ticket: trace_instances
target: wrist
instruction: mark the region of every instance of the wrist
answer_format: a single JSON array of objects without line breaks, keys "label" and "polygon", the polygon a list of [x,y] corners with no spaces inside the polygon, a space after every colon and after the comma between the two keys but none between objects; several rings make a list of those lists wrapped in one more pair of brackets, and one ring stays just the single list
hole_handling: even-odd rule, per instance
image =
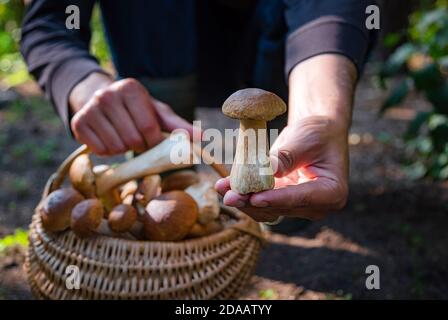
[{"label": "wrist", "polygon": [[302,62],[292,69],[289,78],[289,109],[288,122],[293,123],[304,118],[314,116],[321,116],[326,118],[342,130],[348,131],[350,126],[354,91],[356,83],[357,73],[355,66],[350,60],[341,55],[335,54],[322,54],[309,59]]},{"label": "wrist", "polygon": [[74,114],[82,108],[90,99],[95,93],[95,92],[108,86],[114,82],[112,78],[104,73],[94,72],[89,75],[77,84],[71,91],[69,95],[69,104],[71,113]]}]

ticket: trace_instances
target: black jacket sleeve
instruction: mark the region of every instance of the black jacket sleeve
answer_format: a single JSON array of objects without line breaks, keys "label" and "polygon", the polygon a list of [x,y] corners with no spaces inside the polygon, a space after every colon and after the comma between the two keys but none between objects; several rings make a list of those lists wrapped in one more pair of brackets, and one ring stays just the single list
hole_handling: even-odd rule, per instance
[{"label": "black jacket sleeve", "polygon": [[[90,21],[95,0],[34,0],[27,9],[22,25],[21,52],[28,66],[29,71],[37,80],[39,84],[55,107],[65,126],[69,129],[69,121],[68,98],[71,91],[75,85],[88,75],[94,71],[103,72],[95,58],[89,54],[89,44],[91,35],[90,28]],[[80,12],[80,29],[66,29],[66,20],[69,15],[65,12],[68,5],[77,5]]]},{"label": "black jacket sleeve", "polygon": [[364,0],[284,0],[286,7],[285,18],[288,29],[288,33],[286,45],[286,58],[285,71],[287,76],[294,66],[302,61],[319,54],[326,53],[337,53],[348,57],[356,66],[359,74],[365,61],[368,51],[372,44],[375,37],[375,32],[367,29],[365,23],[367,16],[366,7],[376,2]]}]

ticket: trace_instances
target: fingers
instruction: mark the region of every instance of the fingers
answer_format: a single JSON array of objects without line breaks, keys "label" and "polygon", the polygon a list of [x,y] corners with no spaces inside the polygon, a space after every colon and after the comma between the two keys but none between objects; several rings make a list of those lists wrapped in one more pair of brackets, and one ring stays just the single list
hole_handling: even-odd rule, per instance
[{"label": "fingers", "polygon": [[279,215],[306,218],[304,219],[317,220],[322,219],[328,211],[341,209],[345,205],[348,193],[347,189],[342,183],[322,178],[296,185],[290,185],[277,189],[271,190],[249,195],[239,195],[230,189],[230,181],[228,177],[217,181],[215,188],[223,197],[224,204],[229,206],[236,207],[258,221],[266,222],[276,219]]},{"label": "fingers", "polygon": [[143,137],[137,129],[135,124],[131,116],[121,102],[120,96],[116,101],[112,101],[104,108],[108,108],[108,110],[104,110],[104,114],[116,130],[126,147],[125,150],[133,150],[139,152],[143,152],[147,148],[146,143]]},{"label": "fingers", "polygon": [[131,79],[127,79],[116,82],[113,86],[120,92],[124,104],[134,123],[141,136],[143,137],[147,148],[149,148],[157,144],[163,139],[155,110],[153,101],[144,87],[137,80]]},{"label": "fingers", "polygon": [[224,205],[240,208],[245,206],[249,201],[250,196],[248,195],[242,195],[235,192],[231,190],[230,190],[224,194],[223,201]]},{"label": "fingers", "polygon": [[166,104],[160,101],[154,99],[154,107],[158,117],[159,117],[162,128],[167,131],[170,132],[176,129],[183,129],[187,131],[192,138],[193,136],[193,127],[191,123],[180,117]]},{"label": "fingers", "polygon": [[280,134],[278,138],[274,143],[270,152],[271,161],[275,172],[276,177],[282,177],[303,166],[309,166],[322,160],[323,152],[329,140],[328,137],[330,131],[331,122],[324,117],[316,116],[304,119],[293,125],[288,125]]},{"label": "fingers", "polygon": [[82,143],[86,144],[91,149],[93,153],[100,155],[104,155],[107,153],[107,149],[100,139],[95,133],[87,124],[78,122],[80,121],[76,119],[76,114],[72,120],[72,130],[74,134],[76,139]]},{"label": "fingers", "polygon": [[226,192],[230,190],[230,181],[229,177],[225,177],[227,178],[222,178],[218,180],[215,184],[215,188],[218,193],[222,196],[224,196]]},{"label": "fingers", "polygon": [[96,91],[84,106],[76,113],[71,122],[71,128],[76,138],[80,141],[87,144],[91,148],[93,152],[104,155],[111,155],[125,152],[127,150],[143,151],[157,144],[163,139],[158,123],[158,119],[151,98],[144,87],[134,79],[126,79],[113,83],[106,87]]},{"label": "fingers", "polygon": [[309,210],[316,209],[323,210],[321,209],[331,210],[340,209],[345,206],[349,189],[342,183],[323,178],[317,178],[319,179],[295,185],[290,185],[283,188],[266,191],[254,194],[250,198],[250,204],[255,207],[268,207],[308,209]]},{"label": "fingers", "polygon": [[90,147],[94,153],[101,155],[107,155],[120,153],[125,151],[126,147],[115,129],[105,116],[101,112],[99,109],[88,106],[77,113],[73,118],[71,122],[71,127],[76,139],[81,142],[84,143]]},{"label": "fingers", "polygon": [[230,181],[228,177],[226,178],[220,179],[216,182],[215,187],[215,188],[220,195],[223,196],[223,203],[228,206],[237,207],[239,208],[247,205],[249,200],[249,195],[241,195],[231,190],[230,189]]}]

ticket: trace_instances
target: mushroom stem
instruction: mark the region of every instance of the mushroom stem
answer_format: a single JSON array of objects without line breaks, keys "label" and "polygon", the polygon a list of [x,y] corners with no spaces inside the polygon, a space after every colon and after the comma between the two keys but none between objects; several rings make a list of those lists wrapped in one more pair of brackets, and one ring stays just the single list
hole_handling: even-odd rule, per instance
[{"label": "mushroom stem", "polygon": [[190,143],[187,136],[183,135],[182,139],[166,139],[156,146],[140,155],[125,162],[114,168],[110,168],[99,177],[96,182],[97,192],[100,196],[112,188],[113,188],[129,180],[140,178],[144,176],[154,174],[173,169],[189,167],[193,166],[193,161],[173,161],[171,151],[175,148],[182,151],[187,150],[189,151],[189,160],[191,160],[191,152]]},{"label": "mushroom stem", "polygon": [[230,175],[230,183],[231,189],[241,194],[247,194],[253,192],[259,192],[265,190],[271,190],[274,186],[274,178],[268,152],[269,152],[267,137],[267,125],[265,120],[253,120],[241,119],[238,139],[234,161]]}]

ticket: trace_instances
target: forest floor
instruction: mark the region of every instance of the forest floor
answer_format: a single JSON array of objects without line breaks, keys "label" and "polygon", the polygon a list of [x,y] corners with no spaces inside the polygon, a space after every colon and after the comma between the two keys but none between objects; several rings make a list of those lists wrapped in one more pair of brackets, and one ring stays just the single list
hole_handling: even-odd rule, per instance
[{"label": "forest floor", "polygon": [[[382,118],[377,117],[380,102],[385,93],[371,85],[369,78],[365,76],[358,87],[350,139],[350,195],[348,205],[341,212],[332,214],[322,221],[309,223],[298,220],[289,220],[266,233],[268,244],[262,251],[255,276],[241,298],[246,299],[391,299],[448,298],[448,232],[448,183],[424,180],[414,181],[406,178],[402,165],[404,147],[400,138],[416,109],[425,107],[417,98],[409,99],[402,107],[393,109]],[[16,228],[27,228],[46,181],[58,165],[77,145],[69,136],[47,102],[30,85],[17,89],[21,96],[12,103],[0,102],[0,237],[13,233]],[[22,268],[25,248],[16,247],[0,252],[0,299],[32,299]],[[233,128],[236,123],[222,117],[220,109],[199,108],[197,115],[204,127]],[[380,272],[380,290],[366,289],[366,268],[370,265],[378,265]],[[210,171],[206,169],[201,174],[210,178]]]}]

